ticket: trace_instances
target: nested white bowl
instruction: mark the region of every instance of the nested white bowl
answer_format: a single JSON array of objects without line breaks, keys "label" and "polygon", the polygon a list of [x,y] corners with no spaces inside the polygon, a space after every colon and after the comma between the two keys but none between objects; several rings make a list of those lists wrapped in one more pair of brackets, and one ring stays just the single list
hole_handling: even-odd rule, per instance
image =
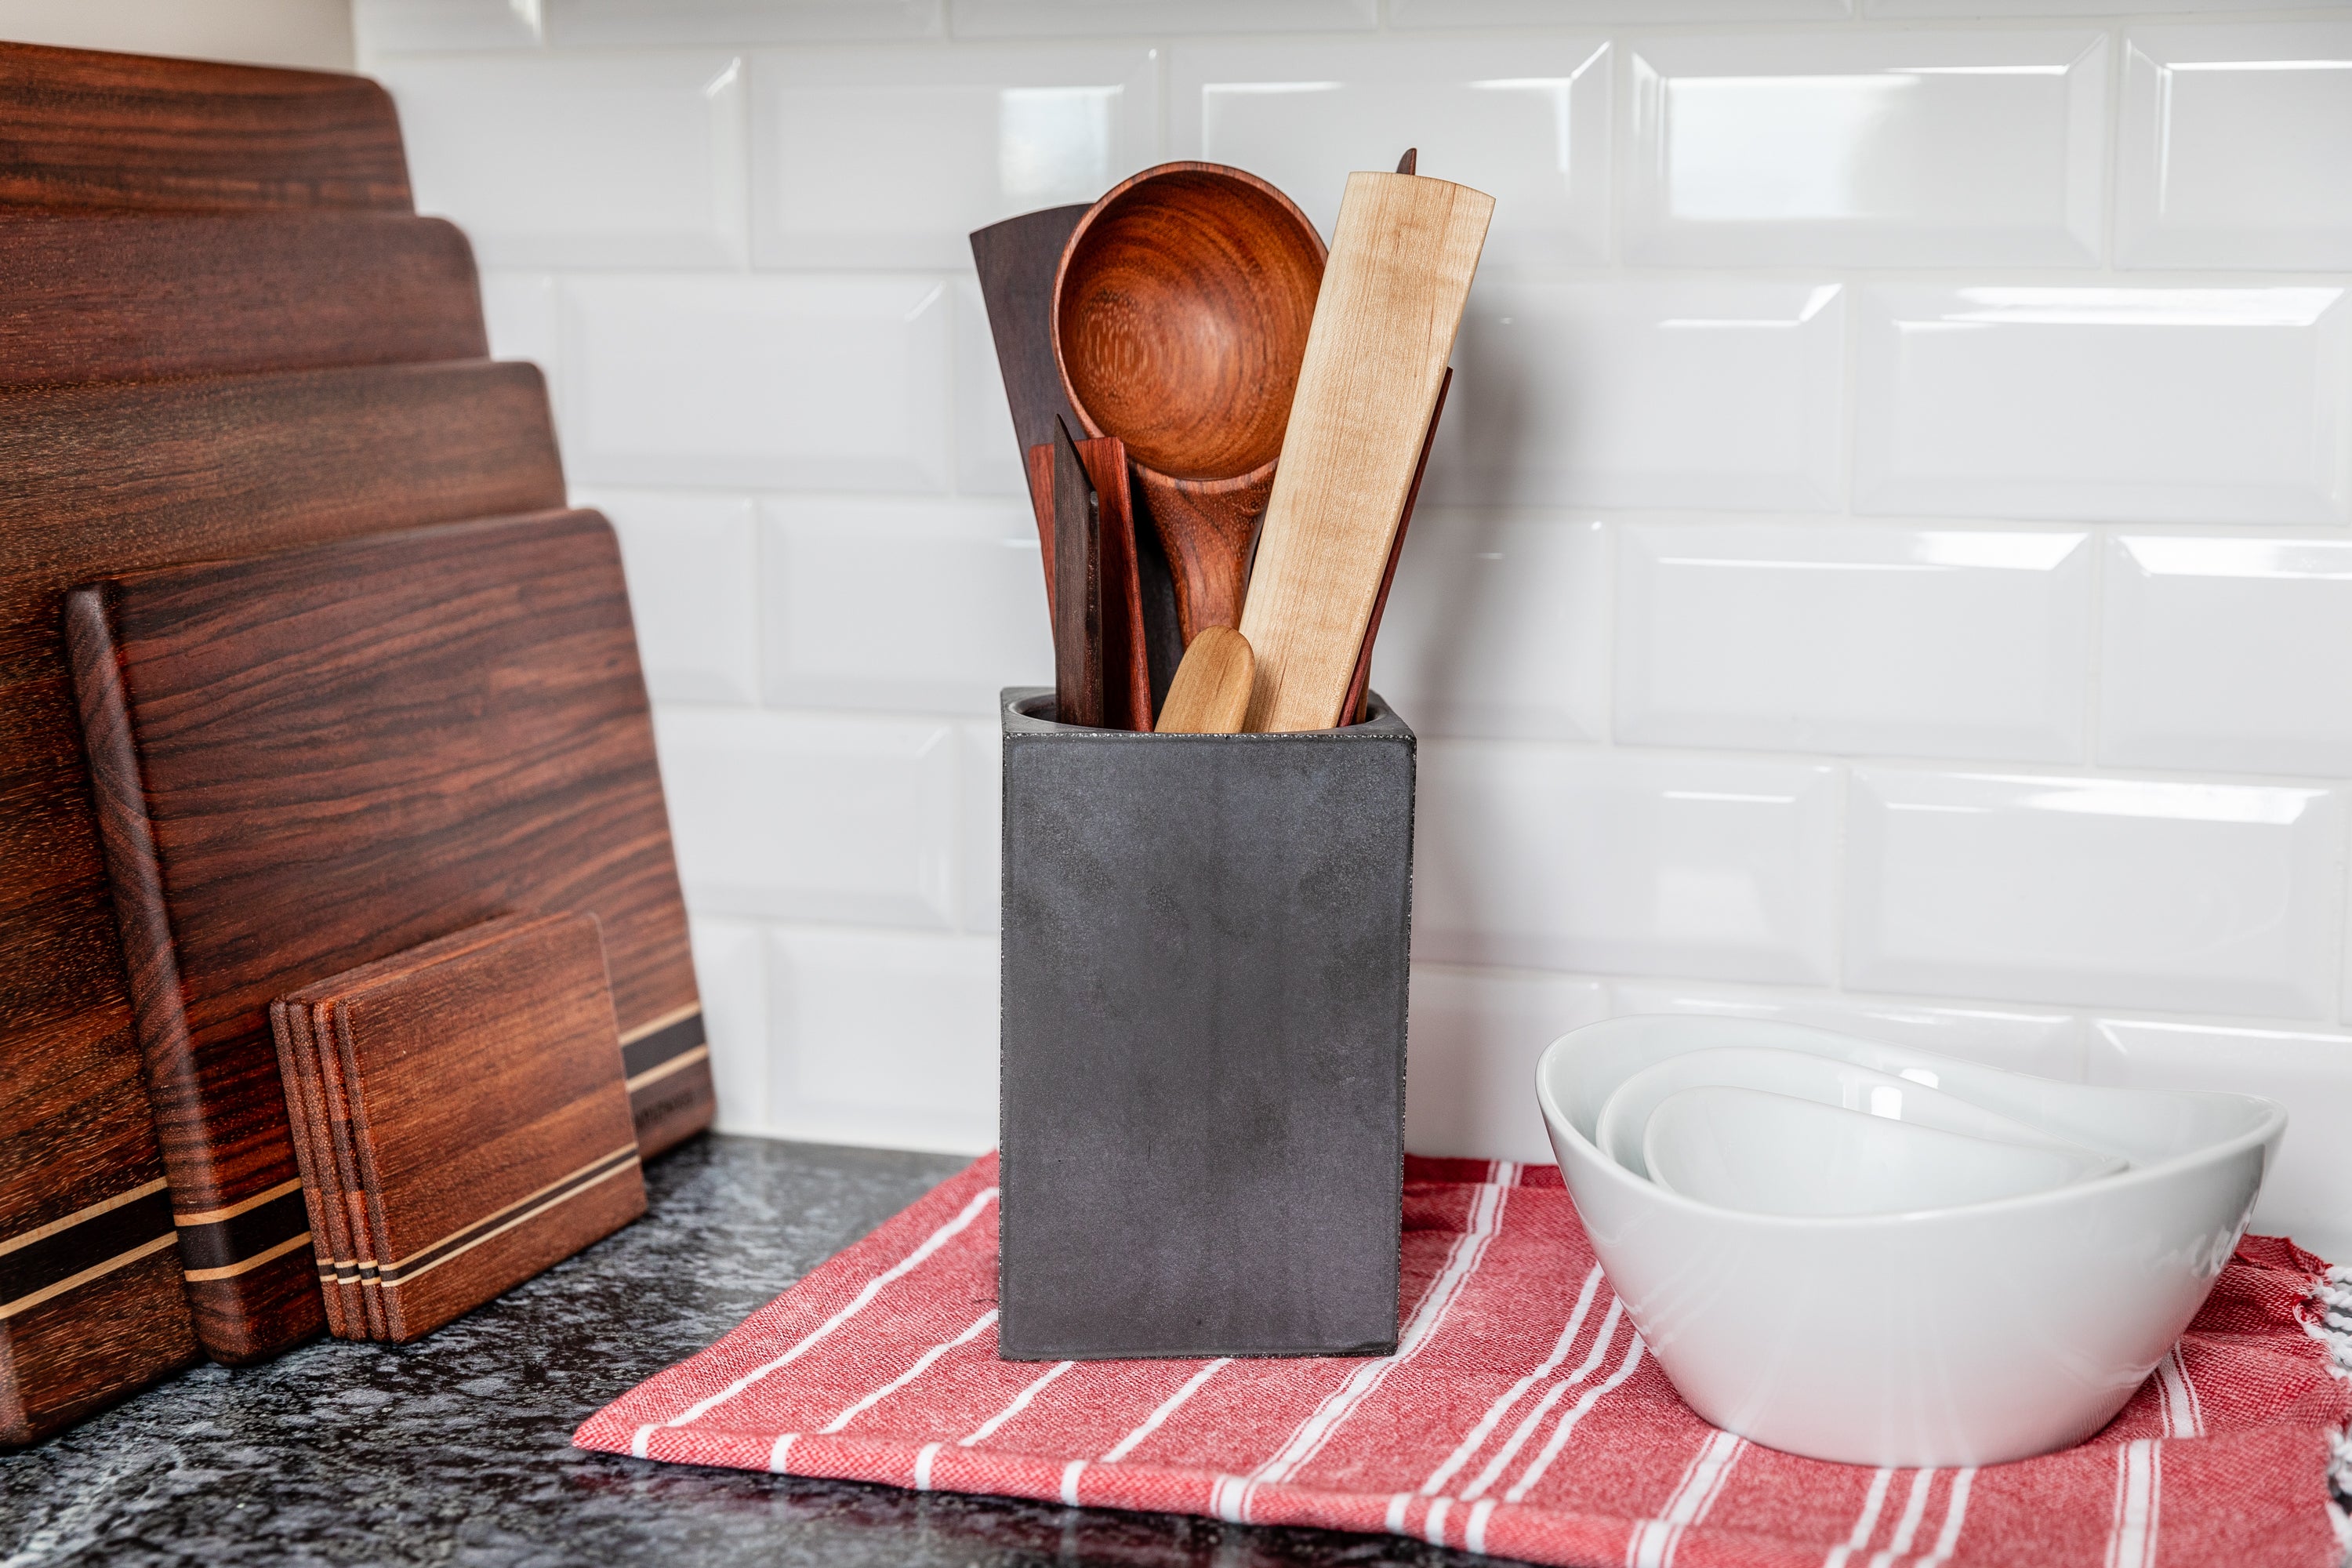
[{"label": "nested white bowl", "polygon": [[[1709,1422],[1769,1447],[1818,1458],[1899,1468],[1993,1464],[2046,1452],[2091,1436],[2123,1405],[2192,1318],[2242,1233],[2286,1121],[2276,1103],[2245,1095],[2105,1088],[2049,1080],[1795,1026],[1723,1018],[1654,1016],[1605,1020],[1557,1039],[1537,1066],[1538,1096],[1564,1178],[1613,1289],[1677,1390]],[[1592,1141],[1601,1104],[1631,1075],[1684,1052],[1738,1046],[1811,1051],[1935,1087],[2068,1142],[2123,1155],[2132,1167],[2120,1174],[1997,1202],[1897,1214],[1820,1217],[1742,1213],[1684,1198],[1618,1165]]]}]

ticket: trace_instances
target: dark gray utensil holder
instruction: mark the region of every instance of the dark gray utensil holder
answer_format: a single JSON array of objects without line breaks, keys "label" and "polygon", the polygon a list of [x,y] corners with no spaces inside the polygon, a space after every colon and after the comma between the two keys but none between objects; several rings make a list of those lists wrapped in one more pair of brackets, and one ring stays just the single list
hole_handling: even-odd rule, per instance
[{"label": "dark gray utensil holder", "polygon": [[1007,689],[1003,693],[1000,1352],[1012,1360],[1387,1353],[1396,1345],[1415,735],[1375,694],[1365,724],[1300,734],[1149,735],[1055,724],[1050,689]]}]

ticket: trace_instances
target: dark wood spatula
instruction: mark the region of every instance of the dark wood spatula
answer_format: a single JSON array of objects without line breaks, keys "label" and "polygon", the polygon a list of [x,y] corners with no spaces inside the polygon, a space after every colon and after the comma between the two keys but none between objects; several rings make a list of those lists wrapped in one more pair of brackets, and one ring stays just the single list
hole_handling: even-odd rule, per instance
[{"label": "dark wood spatula", "polygon": [[1097,728],[1103,724],[1102,604],[1099,515],[1095,491],[1066,426],[1056,419],[1053,437],[1052,492],[1054,524],[1054,574],[1053,617],[1057,721]]}]

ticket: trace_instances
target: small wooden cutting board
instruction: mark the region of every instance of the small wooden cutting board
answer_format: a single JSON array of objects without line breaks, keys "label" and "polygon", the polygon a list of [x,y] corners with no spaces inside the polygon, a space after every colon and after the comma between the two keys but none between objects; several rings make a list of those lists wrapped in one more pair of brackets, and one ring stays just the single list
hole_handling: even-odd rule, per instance
[{"label": "small wooden cutting board", "polygon": [[1256,658],[1247,731],[1316,731],[1339,724],[1433,415],[1493,209],[1493,197],[1467,187],[1409,174],[1361,172],[1349,175],[1250,582],[1241,627]]}]

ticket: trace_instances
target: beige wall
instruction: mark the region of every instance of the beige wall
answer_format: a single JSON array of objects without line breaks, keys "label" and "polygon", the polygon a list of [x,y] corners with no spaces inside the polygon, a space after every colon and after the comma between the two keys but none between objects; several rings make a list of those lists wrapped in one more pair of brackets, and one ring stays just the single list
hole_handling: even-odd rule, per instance
[{"label": "beige wall", "polygon": [[349,70],[354,62],[350,0],[0,0],[0,39],[285,66]]}]

